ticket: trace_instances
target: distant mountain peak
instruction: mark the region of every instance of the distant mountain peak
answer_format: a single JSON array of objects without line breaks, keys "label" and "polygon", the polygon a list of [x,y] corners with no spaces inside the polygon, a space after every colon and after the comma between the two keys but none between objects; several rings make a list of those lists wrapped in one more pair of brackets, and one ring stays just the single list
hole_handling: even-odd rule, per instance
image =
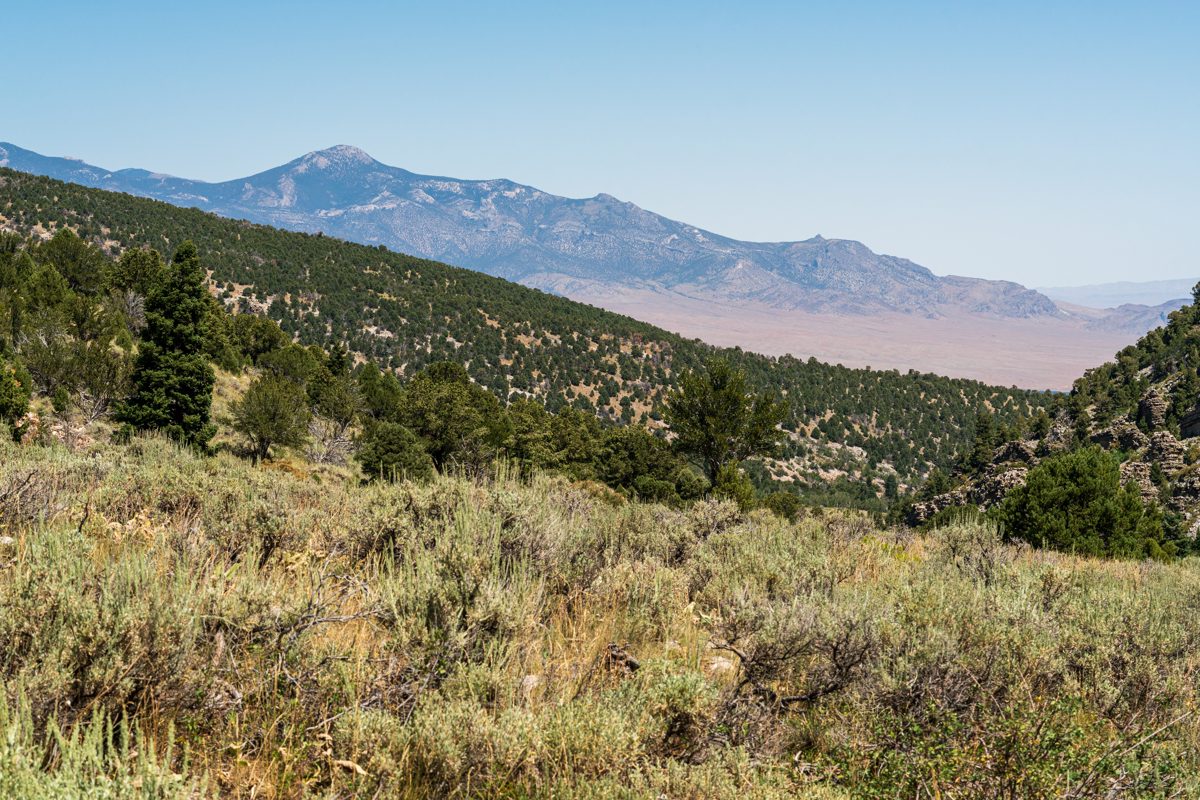
[{"label": "distant mountain peak", "polygon": [[363,166],[373,165],[378,163],[375,159],[363,150],[354,146],[341,144],[309,153],[299,159],[302,165],[322,169],[327,169],[333,167],[358,165]]}]

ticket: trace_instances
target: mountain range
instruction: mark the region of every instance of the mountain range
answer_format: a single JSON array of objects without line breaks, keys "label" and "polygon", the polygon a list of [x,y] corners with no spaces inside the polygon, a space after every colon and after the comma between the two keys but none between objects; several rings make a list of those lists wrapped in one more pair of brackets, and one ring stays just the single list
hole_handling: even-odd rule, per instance
[{"label": "mountain range", "polygon": [[922,369],[1038,388],[1059,388],[1160,319],[1171,309],[1134,305],[1102,311],[1060,305],[1044,294],[1012,282],[939,275],[907,259],[876,253],[857,240],[816,238],[790,242],[746,242],[663,217],[607,194],[578,199],[561,197],[507,179],[471,180],[422,175],[380,163],[358,148],[342,145],[314,152],[249,177],[211,184],[139,169],[108,170],[75,159],[51,157],[0,142],[0,165],[91,187],[127,193],[292,230],[324,234],[455,264],[628,314],[719,344],[742,346],[770,354],[788,353],[856,365]]},{"label": "mountain range", "polygon": [[254,176],[211,184],[137,169],[108,170],[71,159],[48,157],[0,142],[0,165],[103,189],[121,191],[288,229],[323,233],[456,264],[515,281],[568,294],[573,284],[598,282],[605,286],[647,286],[765,302],[781,308],[861,313],[892,309],[929,315],[957,309],[1015,317],[1052,316],[1059,312],[1052,300],[1015,283],[938,275],[906,259],[877,254],[858,241],[814,237],[803,241],[768,243],[739,241],[655,214],[605,193],[582,199],[563,198],[508,180],[468,180],[422,175],[382,164],[358,148],[342,145],[311,153]]},{"label": "mountain range", "polygon": [[1114,308],[1127,304],[1154,306],[1166,303],[1177,303],[1181,305],[1190,297],[1198,279],[1187,278],[1147,281],[1125,281],[1075,286],[1045,287],[1037,290],[1057,302],[1073,304],[1095,308]]}]

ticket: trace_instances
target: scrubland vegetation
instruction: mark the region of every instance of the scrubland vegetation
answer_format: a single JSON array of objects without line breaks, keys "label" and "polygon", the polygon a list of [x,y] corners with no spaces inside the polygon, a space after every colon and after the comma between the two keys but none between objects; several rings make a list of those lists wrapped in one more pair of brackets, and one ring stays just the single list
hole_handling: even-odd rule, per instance
[{"label": "scrubland vegetation", "polygon": [[0,796],[22,797],[196,798],[201,797],[1199,797],[1197,699],[1200,572],[1193,558],[1171,563],[1093,560],[1002,544],[994,530],[964,522],[923,534],[882,529],[849,511],[808,514],[793,524],[763,510],[745,514],[729,501],[701,501],[684,510],[626,501],[599,487],[543,475],[438,476],[426,484],[363,482],[348,469],[284,460],[260,466],[227,454],[205,457],[160,438],[134,438],[128,445],[17,445],[0,436]]}]

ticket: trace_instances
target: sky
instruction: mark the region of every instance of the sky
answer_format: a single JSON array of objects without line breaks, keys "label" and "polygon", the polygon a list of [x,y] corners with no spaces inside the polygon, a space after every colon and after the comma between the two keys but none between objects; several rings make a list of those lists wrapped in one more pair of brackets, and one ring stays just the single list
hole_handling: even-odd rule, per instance
[{"label": "sky", "polygon": [[133,166],[209,181],[246,176],[333,144],[354,144],[386,163],[423,173],[468,178],[508,178],[573,198],[606,192],[651,210],[725,235],[750,240],[794,240],[819,235],[860,240],[877,251],[912,259],[936,272],[1011,280],[1037,286],[1200,276],[1200,2],[727,2],[375,2],[56,3],[4,0],[6,91],[0,110],[0,138],[47,155],[72,156],[110,169]]}]

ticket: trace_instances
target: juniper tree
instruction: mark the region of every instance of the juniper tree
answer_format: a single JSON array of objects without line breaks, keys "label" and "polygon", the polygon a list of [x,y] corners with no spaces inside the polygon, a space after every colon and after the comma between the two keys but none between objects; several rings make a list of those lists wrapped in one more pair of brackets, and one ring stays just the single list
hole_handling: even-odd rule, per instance
[{"label": "juniper tree", "polygon": [[434,472],[434,466],[419,437],[404,426],[394,422],[381,422],[372,425],[363,438],[360,448],[355,456],[368,477],[392,481],[404,479],[418,481],[428,480]]},{"label": "juniper tree", "polygon": [[234,428],[251,442],[256,462],[267,458],[273,445],[297,447],[303,445],[307,438],[308,427],[311,416],[306,393],[301,386],[289,378],[268,372],[255,380],[244,395],[233,405]]},{"label": "juniper tree", "polygon": [[1037,545],[1084,555],[1132,558],[1159,556],[1174,552],[1173,545],[1162,546],[1164,535],[1161,513],[1153,503],[1143,503],[1135,484],[1121,484],[1120,461],[1116,455],[1093,446],[1047,458],[1030,470],[1025,484],[1014,489],[993,512],[1007,536]]},{"label": "juniper tree", "polygon": [[215,430],[210,420],[214,373],[204,355],[203,324],[208,308],[208,298],[197,249],[191,241],[185,241],[175,253],[165,279],[146,301],[146,321],[132,377],[132,392],[118,410],[117,419],[139,430],[157,430],[189,446],[205,449]]},{"label": "juniper tree", "polygon": [[453,465],[472,470],[483,469],[499,451],[511,431],[508,418],[497,397],[484,388],[471,382],[465,369],[459,364],[451,362],[437,362],[419,373],[406,385],[398,403],[396,420],[417,435],[439,471]]}]

